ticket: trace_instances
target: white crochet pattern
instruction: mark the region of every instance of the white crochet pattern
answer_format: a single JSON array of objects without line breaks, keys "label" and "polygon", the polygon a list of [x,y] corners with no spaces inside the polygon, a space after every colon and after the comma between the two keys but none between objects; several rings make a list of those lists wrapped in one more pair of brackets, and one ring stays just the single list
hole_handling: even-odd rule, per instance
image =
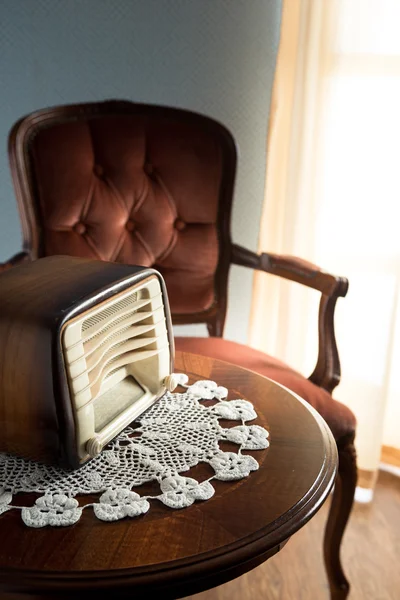
[{"label": "white crochet pattern", "polygon": [[[0,514],[12,509],[18,509],[25,524],[30,527],[73,525],[80,519],[83,511],[91,506],[96,517],[104,521],[113,521],[146,513],[150,507],[149,500],[157,500],[174,509],[188,507],[196,501],[209,500],[214,494],[213,479],[225,481],[242,479],[259,468],[258,462],[250,455],[242,454],[242,450],[260,450],[269,447],[268,432],[260,426],[245,424],[257,417],[252,404],[245,400],[225,400],[229,391],[212,381],[199,381],[189,386],[187,375],[179,375],[179,384],[186,389],[184,393],[166,393],[158,402],[115,438],[100,455],[75,472],[31,462],[6,454],[0,454]],[[201,483],[195,479],[180,475],[201,462],[209,463],[216,474]],[[31,507],[12,506],[13,495],[21,492],[42,494]],[[155,496],[141,496],[131,489],[153,480],[158,481],[161,493]],[[230,441],[238,445],[238,452],[223,452],[219,446],[219,441]],[[75,496],[101,493],[98,502],[84,504],[82,497],[79,502]],[[220,427],[219,418],[240,421],[240,425],[228,428]],[[213,406],[205,406],[200,400],[218,400]]]}]

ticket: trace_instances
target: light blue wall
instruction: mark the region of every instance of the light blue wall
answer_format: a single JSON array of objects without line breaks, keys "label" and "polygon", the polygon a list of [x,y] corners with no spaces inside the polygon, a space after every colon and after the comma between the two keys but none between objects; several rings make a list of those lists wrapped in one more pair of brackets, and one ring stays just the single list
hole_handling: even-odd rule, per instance
[{"label": "light blue wall", "polygon": [[[0,0],[0,262],[20,249],[20,228],[8,166],[6,149],[8,130],[19,117],[36,109],[59,104],[115,98],[178,106],[208,114],[221,121],[233,132],[239,147],[239,166],[233,217],[233,237],[236,242],[256,249],[264,185],[266,136],[271,91],[279,33],[280,0]],[[237,268],[232,271],[231,286],[238,291],[231,294],[226,336],[245,341],[246,337],[251,291],[251,274]]]}]

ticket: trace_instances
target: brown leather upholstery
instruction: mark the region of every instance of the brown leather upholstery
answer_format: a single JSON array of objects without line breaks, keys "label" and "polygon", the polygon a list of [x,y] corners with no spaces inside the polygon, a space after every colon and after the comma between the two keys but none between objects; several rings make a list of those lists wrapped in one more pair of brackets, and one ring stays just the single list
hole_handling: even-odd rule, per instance
[{"label": "brown leather upholstery", "polygon": [[220,150],[214,139],[194,124],[150,120],[140,116],[111,116],[86,122],[65,123],[41,131],[35,138],[31,149],[38,186],[41,219],[43,224],[43,251],[45,255],[62,254],[91,257],[104,260],[158,267],[165,275],[173,312],[196,312],[208,308],[213,302],[213,279],[217,264],[218,246],[216,226],[221,170]]},{"label": "brown leather upholstery", "polygon": [[[187,111],[143,105],[120,101],[109,102],[41,110],[16,123],[10,135],[10,160],[18,197],[24,236],[24,246],[31,259],[54,254],[68,254],[118,262],[154,266],[162,273],[167,283],[172,312],[181,315],[209,312],[226,284],[227,273],[216,280],[217,267],[222,254],[221,247],[225,237],[228,242],[229,230],[221,237],[221,206],[229,218],[236,158],[233,138],[224,127],[212,120]],[[226,243],[224,252],[229,253],[230,244]]]},{"label": "brown leather upholstery", "polygon": [[331,395],[325,390],[309,381],[305,377],[282,362],[264,353],[240,344],[220,338],[209,338],[175,337],[175,344],[176,350],[195,353],[226,361],[253,371],[270,378],[285,386],[296,393],[314,407],[330,426],[336,440],[348,434],[355,431],[356,422],[353,414],[348,407],[332,399]]}]

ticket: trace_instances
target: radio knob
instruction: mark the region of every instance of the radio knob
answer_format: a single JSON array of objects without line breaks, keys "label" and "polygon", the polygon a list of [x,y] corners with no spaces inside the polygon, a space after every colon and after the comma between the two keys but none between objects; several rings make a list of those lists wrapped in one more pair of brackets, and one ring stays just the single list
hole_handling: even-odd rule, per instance
[{"label": "radio knob", "polygon": [[177,377],[173,372],[171,375],[166,376],[163,383],[167,390],[167,391],[172,392],[175,390],[179,383],[179,381]]},{"label": "radio knob", "polygon": [[86,450],[89,455],[89,456],[93,458],[97,456],[101,453],[103,446],[98,436],[95,436],[89,440],[86,445]]}]

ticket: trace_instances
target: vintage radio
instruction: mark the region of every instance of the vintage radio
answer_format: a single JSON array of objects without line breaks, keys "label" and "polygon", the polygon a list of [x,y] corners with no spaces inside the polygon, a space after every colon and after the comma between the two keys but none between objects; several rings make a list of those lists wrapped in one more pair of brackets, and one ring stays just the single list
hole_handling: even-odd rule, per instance
[{"label": "vintage radio", "polygon": [[77,468],[100,452],[104,446],[141,413],[175,385],[172,373],[174,351],[169,308],[165,286],[161,275],[153,269],[61,256],[53,256],[18,266],[0,275],[0,451],[69,468]]}]

